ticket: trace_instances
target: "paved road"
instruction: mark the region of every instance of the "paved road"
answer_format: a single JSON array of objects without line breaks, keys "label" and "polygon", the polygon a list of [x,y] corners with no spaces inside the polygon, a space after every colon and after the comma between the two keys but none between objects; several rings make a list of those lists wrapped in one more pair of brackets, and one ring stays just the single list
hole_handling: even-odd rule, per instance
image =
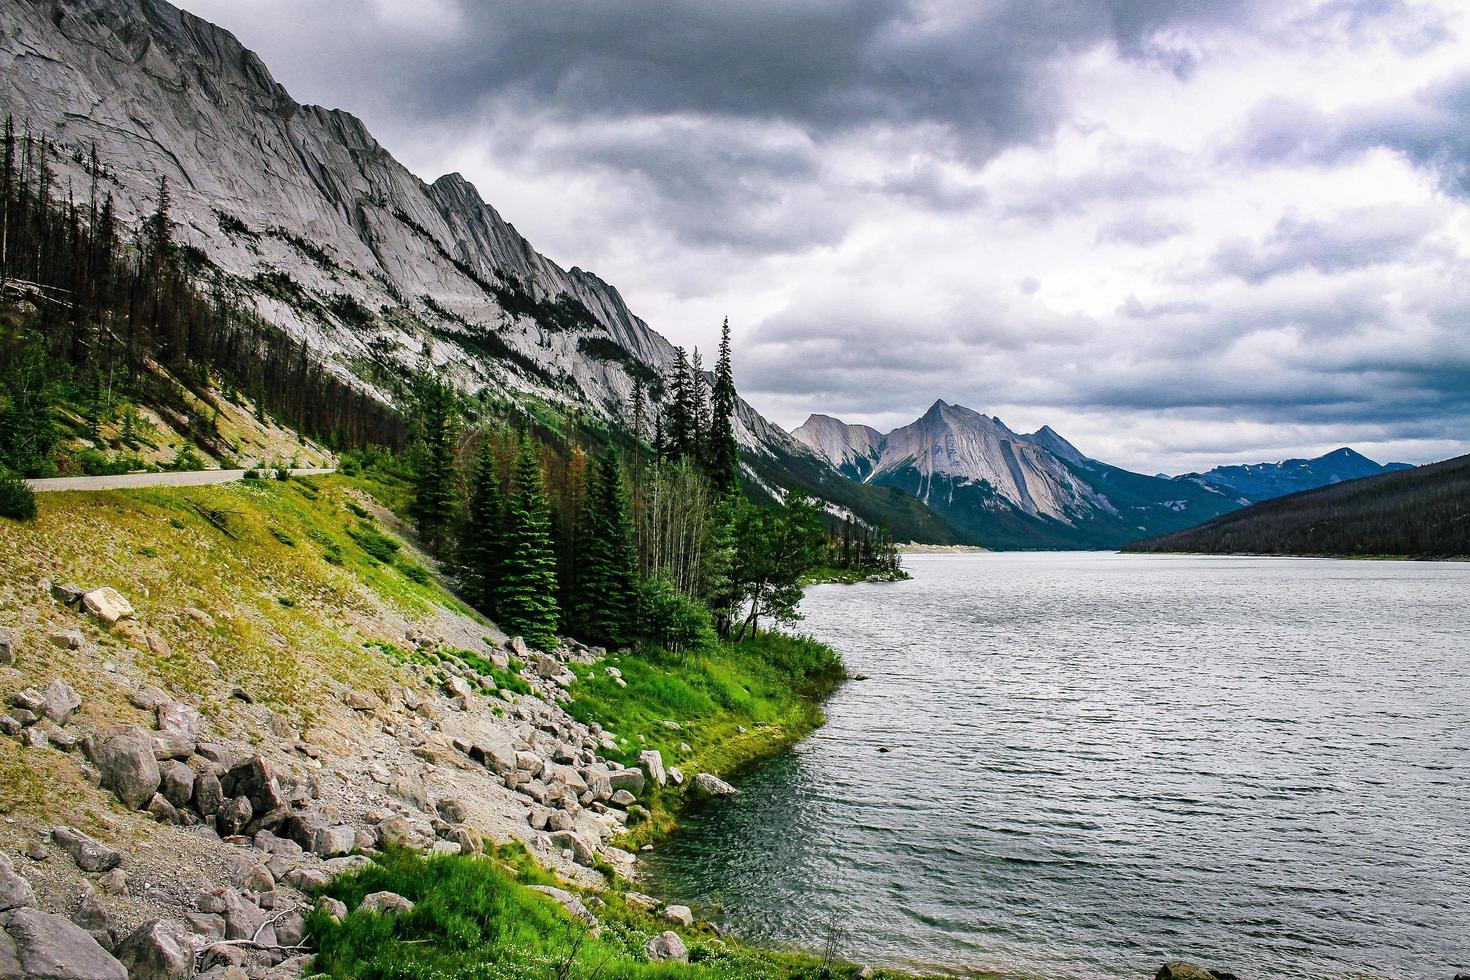
[{"label": "paved road", "polygon": [[[35,491],[103,490],[163,486],[194,486],[224,483],[243,479],[246,470],[241,469],[128,474],[112,476],[84,476],[26,480]],[[301,468],[291,470],[292,475],[305,476],[332,473],[333,469]]]}]

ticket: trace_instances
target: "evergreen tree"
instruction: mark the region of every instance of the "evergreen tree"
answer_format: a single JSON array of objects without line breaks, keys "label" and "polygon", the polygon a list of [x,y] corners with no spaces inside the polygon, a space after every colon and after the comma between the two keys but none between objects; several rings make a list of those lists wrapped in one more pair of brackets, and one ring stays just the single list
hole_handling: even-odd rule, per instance
[{"label": "evergreen tree", "polygon": [[487,433],[482,440],[481,453],[474,476],[474,483],[467,515],[459,541],[459,557],[461,569],[461,588],[465,596],[476,608],[493,617],[495,613],[495,593],[500,577],[505,512],[504,501],[491,442]]},{"label": "evergreen tree", "polygon": [[707,464],[707,450],[711,442],[711,432],[710,403],[699,350],[695,348],[692,356],[688,382],[690,391],[692,440],[691,455],[702,466]]},{"label": "evergreen tree", "polygon": [[669,451],[669,458],[675,461],[691,458],[696,450],[697,442],[694,395],[690,381],[690,366],[685,350],[677,346],[673,374],[666,386],[669,396],[665,422],[666,427],[665,436]]},{"label": "evergreen tree", "polygon": [[550,516],[541,469],[533,443],[528,439],[523,442],[515,467],[506,517],[500,575],[495,590],[495,606],[501,627],[512,635],[518,634],[537,649],[550,650],[555,646],[559,614],[557,601],[556,554],[551,535]]},{"label": "evergreen tree", "polygon": [[734,432],[734,420],[737,397],[733,377],[729,321],[726,317],[722,327],[722,334],[715,374],[712,408],[711,444],[707,455],[710,478],[716,489],[722,492],[730,492],[737,487],[739,460],[738,444]]},{"label": "evergreen tree", "polygon": [[578,527],[577,567],[578,579],[570,613],[573,632],[589,642],[616,648],[631,640],[637,597],[635,567],[636,561],[630,503],[616,450],[610,446],[597,463]]},{"label": "evergreen tree", "polygon": [[420,537],[431,551],[439,552],[445,544],[456,510],[454,475],[457,404],[454,390],[449,382],[423,371],[416,380],[414,395],[416,442],[412,456],[415,494],[411,512],[417,524]]}]

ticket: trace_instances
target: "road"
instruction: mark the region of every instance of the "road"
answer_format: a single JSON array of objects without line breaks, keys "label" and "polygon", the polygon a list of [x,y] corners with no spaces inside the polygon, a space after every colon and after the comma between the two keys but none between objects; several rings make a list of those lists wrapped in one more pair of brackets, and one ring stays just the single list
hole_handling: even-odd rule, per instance
[{"label": "road", "polygon": [[[241,480],[247,471],[242,469],[175,472],[141,473],[110,476],[84,476],[26,480],[28,484],[37,492],[121,489],[163,486],[195,486],[217,484]],[[333,473],[333,469],[311,468],[298,468],[290,471],[293,476],[306,476]]]}]

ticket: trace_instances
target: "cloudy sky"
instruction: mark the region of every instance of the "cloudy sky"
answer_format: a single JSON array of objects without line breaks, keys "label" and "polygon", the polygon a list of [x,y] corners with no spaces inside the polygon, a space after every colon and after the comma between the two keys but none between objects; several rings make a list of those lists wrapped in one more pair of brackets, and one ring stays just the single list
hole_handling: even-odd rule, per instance
[{"label": "cloudy sky", "polygon": [[736,329],[738,384],[757,408],[789,428],[815,410],[886,429],[912,420],[938,396],[998,416],[1018,431],[1050,424],[1092,456],[1153,473],[1318,453],[1349,443],[1376,458],[1422,462],[1470,451],[1470,12],[1460,0],[201,0],[183,6],[233,30],[300,100],[353,110],[406,165],[428,179],[457,169],[546,254],[595,271],[622,290],[633,308],[677,343],[712,347],[723,315]]}]

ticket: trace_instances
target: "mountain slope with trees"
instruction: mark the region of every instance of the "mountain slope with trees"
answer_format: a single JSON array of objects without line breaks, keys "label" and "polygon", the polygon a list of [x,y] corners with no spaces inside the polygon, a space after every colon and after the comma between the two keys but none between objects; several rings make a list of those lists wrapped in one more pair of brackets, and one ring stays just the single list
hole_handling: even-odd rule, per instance
[{"label": "mountain slope with trees", "polygon": [[1388,556],[1422,558],[1470,557],[1470,455],[1437,463],[1340,483],[1262,502],[1219,518],[1198,527],[1136,543],[1124,550],[1140,552],[1192,552],[1216,554],[1263,554],[1321,556]]},{"label": "mountain slope with trees", "polygon": [[1313,459],[1295,458],[1272,463],[1220,466],[1202,473],[1185,474],[1176,480],[1203,482],[1220,487],[1249,501],[1256,502],[1322,486],[1411,468],[1407,463],[1379,464],[1346,446]]}]

